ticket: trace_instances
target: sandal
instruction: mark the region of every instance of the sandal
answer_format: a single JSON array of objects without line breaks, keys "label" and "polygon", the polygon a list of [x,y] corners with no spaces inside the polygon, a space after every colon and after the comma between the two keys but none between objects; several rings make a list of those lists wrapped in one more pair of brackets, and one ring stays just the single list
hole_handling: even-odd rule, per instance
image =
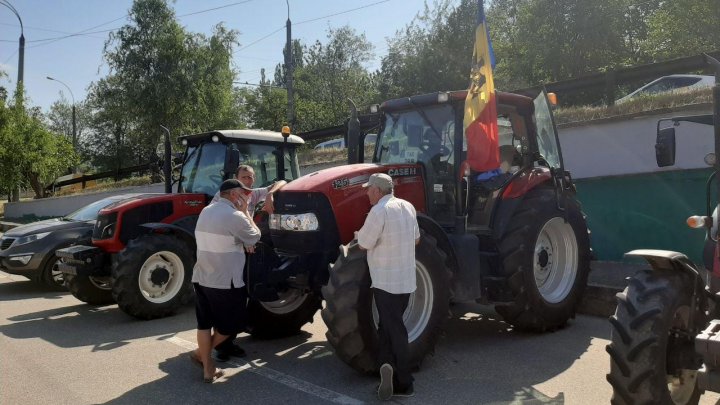
[{"label": "sandal", "polygon": [[225,374],[223,370],[218,370],[210,377],[203,377],[203,382],[206,383],[212,383],[217,379],[221,377]]}]

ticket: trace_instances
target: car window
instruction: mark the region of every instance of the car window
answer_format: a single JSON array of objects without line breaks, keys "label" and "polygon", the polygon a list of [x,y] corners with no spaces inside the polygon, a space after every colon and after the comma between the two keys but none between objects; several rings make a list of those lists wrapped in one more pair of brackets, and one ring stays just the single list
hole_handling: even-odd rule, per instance
[{"label": "car window", "polygon": [[105,207],[110,204],[119,200],[118,198],[105,198],[85,206],[74,212],[64,217],[76,221],[93,221],[97,219],[97,215],[100,209]]},{"label": "car window", "polygon": [[639,94],[652,94],[669,91],[680,88],[690,86],[700,81],[700,78],[678,77],[673,77],[671,78],[665,78],[642,90]]}]

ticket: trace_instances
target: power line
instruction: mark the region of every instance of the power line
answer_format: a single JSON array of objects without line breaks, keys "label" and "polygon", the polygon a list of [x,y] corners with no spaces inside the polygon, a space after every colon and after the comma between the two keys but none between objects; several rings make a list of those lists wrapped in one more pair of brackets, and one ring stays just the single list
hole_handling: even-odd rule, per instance
[{"label": "power line", "polygon": [[220,9],[243,4],[248,3],[255,0],[244,0],[246,1],[237,2],[204,10],[198,11],[177,16],[179,17],[184,17],[203,13]]},{"label": "power line", "polygon": [[[75,33],[71,33],[58,37],[44,38],[42,39],[25,41],[29,43],[40,42],[46,42],[35,46],[50,44],[59,40],[78,36],[92,34],[109,32],[117,30],[123,27],[118,27],[110,29],[88,32],[89,31],[128,17],[129,13],[117,18],[109,21],[86,29]],[[220,9],[243,4],[248,3],[255,0],[245,0],[207,9],[197,11],[176,16],[179,18],[213,11]],[[12,40],[0,40],[0,42],[15,42]]]},{"label": "power line", "polygon": [[385,3],[391,0],[382,0],[377,2],[369,4],[359,7],[347,10],[332,14],[303,21],[293,24],[297,25],[312,22],[323,19],[340,15],[370,7],[380,4]]},{"label": "power line", "polygon": [[[382,0],[377,2],[358,7],[327,15],[307,20],[302,21],[297,23],[292,24],[297,25],[312,22],[339,15],[367,8],[383,3],[389,2],[391,0]],[[285,28],[285,26],[283,26],[270,33],[240,48],[232,53],[234,54],[243,50],[269,37]]]}]

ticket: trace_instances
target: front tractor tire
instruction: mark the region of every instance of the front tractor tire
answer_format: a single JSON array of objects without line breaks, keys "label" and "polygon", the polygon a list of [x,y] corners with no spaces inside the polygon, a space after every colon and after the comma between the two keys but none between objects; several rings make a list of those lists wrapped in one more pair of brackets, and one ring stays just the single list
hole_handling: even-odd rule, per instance
[{"label": "front tractor tire", "polygon": [[173,235],[159,234],[147,234],[130,241],[113,262],[112,271],[112,294],[121,310],[139,319],[154,319],[173,315],[192,298],[192,286],[191,282],[193,259],[191,250],[186,243]]},{"label": "front tractor tire", "polygon": [[[340,359],[358,371],[365,373],[376,373],[379,366],[376,361],[379,340],[377,330],[377,313],[371,291],[371,281],[366,259],[366,253],[360,249],[355,241],[346,246],[342,246],[337,261],[330,265],[330,278],[328,284],[321,290],[327,304],[321,313],[327,327],[326,338]],[[416,247],[416,260],[417,290],[411,294],[408,307],[403,316],[408,333],[410,362],[412,367],[418,367],[426,355],[432,352],[449,313],[450,289],[450,273],[445,264],[446,254],[438,248],[436,240],[427,233],[423,233],[420,244]]]},{"label": "front tractor tire", "polygon": [[64,275],[67,288],[74,297],[81,301],[91,305],[103,305],[112,304],[115,302],[113,298],[110,284],[111,284],[109,277],[95,277],[84,275],[72,275],[66,274]]},{"label": "front tractor tire", "polygon": [[519,330],[540,332],[557,329],[565,325],[569,319],[574,317],[586,285],[590,266],[590,246],[587,226],[578,202],[569,196],[563,200],[564,210],[559,209],[554,189],[539,188],[530,191],[526,196],[510,221],[507,230],[500,243],[500,250],[503,261],[502,272],[507,277],[513,298],[512,303],[496,306],[496,310],[505,320]]},{"label": "front tractor tire", "polygon": [[[702,393],[697,384],[697,371],[703,361],[694,351],[694,338],[705,325],[703,318],[704,306],[701,302],[695,314],[690,313],[691,297],[693,286],[689,276],[672,271],[657,271],[645,270],[631,278],[625,290],[617,295],[618,303],[615,314],[609,319],[612,325],[611,342],[606,349],[611,357],[611,371],[606,378],[613,388],[612,404],[697,404]],[[695,317],[693,330],[688,329],[691,317]]]},{"label": "front tractor tire", "polygon": [[279,293],[279,300],[270,302],[263,302],[251,299],[248,304],[249,332],[253,337],[261,339],[271,339],[291,336],[299,333],[304,325],[313,321],[314,315],[321,306],[321,300],[318,294],[310,292],[306,293],[298,289],[291,288]]}]

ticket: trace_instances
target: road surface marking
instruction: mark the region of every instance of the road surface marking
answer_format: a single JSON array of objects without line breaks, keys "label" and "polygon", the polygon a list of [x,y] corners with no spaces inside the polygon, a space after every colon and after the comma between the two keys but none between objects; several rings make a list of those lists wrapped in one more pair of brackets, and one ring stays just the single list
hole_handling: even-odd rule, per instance
[{"label": "road surface marking", "polygon": [[[352,405],[365,403],[362,401],[319,386],[272,369],[265,366],[241,360],[231,360],[222,364],[228,364],[238,368],[242,371],[248,371],[284,385],[288,387],[334,403]],[[197,348],[197,344],[175,336],[165,340],[187,350],[193,350]]]}]

